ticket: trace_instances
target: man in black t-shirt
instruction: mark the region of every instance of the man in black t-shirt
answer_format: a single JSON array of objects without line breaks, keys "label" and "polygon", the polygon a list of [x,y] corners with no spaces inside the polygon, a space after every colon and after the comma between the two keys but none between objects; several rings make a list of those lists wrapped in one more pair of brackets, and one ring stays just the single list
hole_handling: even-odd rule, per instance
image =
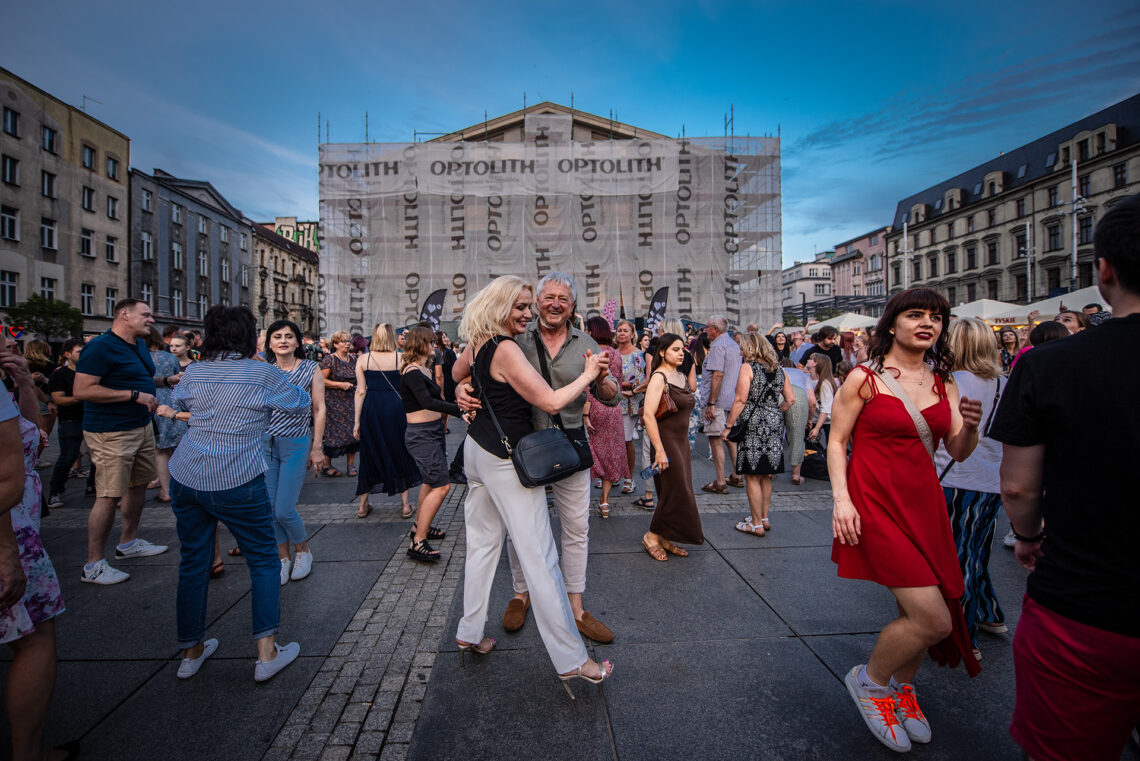
[{"label": "man in black t-shirt", "polygon": [[[49,508],[61,507],[63,503],[62,497],[71,468],[78,458],[83,440],[82,422],[83,418],[83,403],[72,395],[75,376],[75,368],[84,345],[83,340],[71,339],[64,343],[62,350],[63,364],[52,373],[48,382],[48,389],[52,399],[58,410],[58,421],[57,432],[60,451],[53,469],[49,484]],[[92,469],[88,476],[88,487],[94,489],[94,474]]]},{"label": "man in black t-shirt", "polygon": [[[1002,498],[1018,541],[1014,549],[1020,563],[1032,571],[1014,642],[1017,694],[1010,734],[1037,761],[1069,759],[1119,759],[1130,730],[1140,722],[1140,565],[1136,561],[1136,538],[1140,533],[1140,517],[1134,480],[1136,452],[1140,452],[1140,407],[1135,400],[1135,380],[1140,373],[1140,237],[1140,194],[1113,205],[1097,226],[1094,241],[1099,288],[1115,316],[1098,328],[1039,346],[1019,359],[996,414],[989,436],[1003,442]],[[1106,440],[1105,447],[1088,447],[1087,441]]]},{"label": "man in black t-shirt", "polygon": [[801,367],[805,365],[809,357],[813,354],[823,354],[831,358],[833,374],[844,357],[839,346],[839,331],[831,326],[823,326],[816,335],[817,340],[814,346],[803,354],[799,362]]}]

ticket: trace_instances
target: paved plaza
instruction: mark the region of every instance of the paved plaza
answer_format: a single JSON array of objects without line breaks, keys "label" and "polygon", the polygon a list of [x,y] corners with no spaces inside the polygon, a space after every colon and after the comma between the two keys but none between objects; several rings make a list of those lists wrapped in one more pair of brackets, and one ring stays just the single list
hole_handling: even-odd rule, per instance
[{"label": "paved plaza", "polygon": [[[148,501],[141,535],[172,547],[166,555],[112,563],[133,574],[128,582],[107,588],[79,583],[85,553],[87,504],[80,481],[71,481],[66,505],[43,520],[43,538],[60,577],[67,609],[58,619],[60,670],[48,731],[52,744],[80,739],[83,760],[246,761],[377,759],[423,761],[517,759],[883,759],[896,757],[867,733],[841,682],[848,668],[867,659],[877,630],[894,615],[892,597],[874,584],[837,579],[830,557],[830,490],[823,481],[795,488],[786,474],[776,478],[771,533],[762,539],[736,532],[732,525],[747,513],[743,491],[697,496],[707,542],[686,557],[658,564],[640,546],[650,515],[630,504],[636,495],[615,495],[611,519],[592,517],[586,608],[617,632],[612,645],[588,644],[592,657],[615,661],[616,673],[600,687],[577,681],[570,701],[545,654],[532,614],[521,632],[507,635],[498,620],[511,593],[505,552],[494,587],[487,635],[499,639],[494,652],[460,664],[453,638],[462,603],[464,488],[454,487],[435,522],[449,532],[440,546],[443,561],[431,567],[405,557],[410,522],[400,519],[398,498],[372,497],[376,510],[365,520],[355,518],[354,479],[307,479],[301,504],[316,562],[310,578],[283,587],[280,642],[299,641],[301,658],[267,684],[254,683],[248,576],[241,558],[226,557],[226,575],[210,584],[208,636],[220,639],[220,649],[191,681],[178,681],[174,618],[178,555],[174,519],[167,505]],[[933,728],[935,741],[912,752],[922,760],[1020,759],[1007,730],[1014,694],[1011,634],[982,637],[983,673],[971,681],[963,671],[924,665],[916,685]],[[990,566],[1011,630],[1017,623],[1026,574],[999,543]],[[693,482],[712,480],[706,445],[697,443]],[[223,551],[234,544],[223,530]],[[461,441],[453,431],[449,451]],[[6,721],[0,746],[7,749]]]}]

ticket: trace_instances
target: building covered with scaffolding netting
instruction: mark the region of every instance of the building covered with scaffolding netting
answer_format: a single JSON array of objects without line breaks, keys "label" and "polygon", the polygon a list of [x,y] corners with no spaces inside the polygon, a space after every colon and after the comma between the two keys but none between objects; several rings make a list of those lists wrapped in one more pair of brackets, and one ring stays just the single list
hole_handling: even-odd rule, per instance
[{"label": "building covered with scaffolding netting", "polygon": [[552,270],[570,273],[578,285],[578,312],[584,317],[622,312],[631,319],[646,315],[654,295],[667,288],[666,316],[703,323],[712,314],[724,314],[732,326],[771,325],[780,316],[781,226],[780,138],[774,137],[673,138],[551,103],[543,103],[427,141],[406,143],[324,143],[319,146],[322,254],[319,299],[322,333],[343,329],[368,335],[379,321],[401,326],[417,322],[428,294],[445,290],[441,321],[459,320],[467,298],[500,274],[516,274],[535,281]]}]

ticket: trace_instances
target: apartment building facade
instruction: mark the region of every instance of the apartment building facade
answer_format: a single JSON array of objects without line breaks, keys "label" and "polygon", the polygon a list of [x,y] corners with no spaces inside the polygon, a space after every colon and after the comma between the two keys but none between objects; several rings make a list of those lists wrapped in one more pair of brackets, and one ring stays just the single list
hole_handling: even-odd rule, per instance
[{"label": "apartment building facade", "polygon": [[113,303],[127,295],[127,268],[130,141],[127,136],[0,67],[0,108],[3,114],[0,135],[0,310],[17,305],[33,295],[66,302],[83,312],[85,335],[101,333],[110,327]]},{"label": "apartment building facade", "polygon": [[890,230],[888,226],[870,232],[839,244],[835,248],[835,255],[831,262],[832,292],[834,296],[882,296],[886,294],[886,237]]},{"label": "apartment building facade", "polygon": [[317,331],[316,293],[319,263],[319,255],[305,247],[260,225],[252,227],[256,273],[253,301],[260,328],[265,328],[276,319],[292,320],[302,331]]},{"label": "apartment building facade", "polygon": [[791,266],[783,269],[781,273],[781,303],[782,313],[794,310],[812,302],[827,300],[832,297],[832,259],[835,255],[834,251],[818,253],[814,260],[802,262],[798,261]]}]

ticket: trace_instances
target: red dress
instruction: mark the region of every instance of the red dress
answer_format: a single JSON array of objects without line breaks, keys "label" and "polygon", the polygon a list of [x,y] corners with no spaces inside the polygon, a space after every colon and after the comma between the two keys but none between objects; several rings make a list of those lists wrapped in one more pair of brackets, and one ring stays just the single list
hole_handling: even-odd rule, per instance
[{"label": "red dress", "polygon": [[[837,563],[839,577],[868,580],[890,587],[938,586],[950,613],[954,629],[949,637],[928,650],[937,663],[953,667],[962,661],[971,677],[981,671],[973,654],[960,601],[965,588],[943,493],[935,468],[903,403],[892,395],[879,393],[876,379],[865,367],[858,367],[868,375],[859,390],[867,389],[870,395],[852,430],[852,450],[847,469],[848,492],[862,522],[859,543],[853,546],[833,542],[832,560]],[[942,378],[935,378],[935,388],[941,399],[921,411],[937,443],[945,437],[951,425],[951,413]]]}]

